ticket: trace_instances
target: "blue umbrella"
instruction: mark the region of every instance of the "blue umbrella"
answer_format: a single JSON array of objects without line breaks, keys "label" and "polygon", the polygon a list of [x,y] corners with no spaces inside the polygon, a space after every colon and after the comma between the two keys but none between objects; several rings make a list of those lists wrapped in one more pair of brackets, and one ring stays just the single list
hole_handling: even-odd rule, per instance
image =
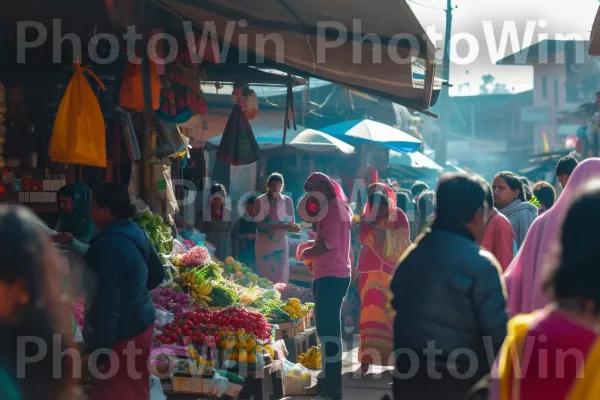
[{"label": "blue umbrella", "polygon": [[341,139],[353,145],[364,143],[374,143],[399,152],[413,152],[419,149],[421,144],[420,140],[398,129],[379,122],[367,119],[343,122],[320,129],[321,131],[330,135]]}]

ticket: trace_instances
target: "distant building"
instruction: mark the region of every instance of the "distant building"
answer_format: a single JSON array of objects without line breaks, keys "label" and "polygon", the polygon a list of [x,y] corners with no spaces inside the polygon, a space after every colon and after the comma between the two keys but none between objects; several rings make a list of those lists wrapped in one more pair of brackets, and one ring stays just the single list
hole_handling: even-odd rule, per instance
[{"label": "distant building", "polygon": [[533,104],[524,107],[521,113],[522,121],[533,124],[534,152],[542,152],[544,148],[542,132],[546,132],[551,150],[558,150],[565,147],[565,143],[577,135],[579,123],[559,118],[561,113],[577,108],[583,103],[593,101],[600,86],[600,63],[595,59],[588,56],[589,41],[544,40],[517,52],[498,61],[499,65],[520,65],[533,67],[534,79]]},{"label": "distant building", "polygon": [[522,167],[521,163],[532,153],[533,141],[533,127],[531,123],[524,122],[521,114],[523,109],[531,105],[533,101],[533,91],[527,91],[516,94],[494,94],[471,96],[459,96],[451,97],[451,106],[449,114],[450,129],[448,133],[448,157],[482,174],[487,178],[502,169],[512,168],[517,169]]}]

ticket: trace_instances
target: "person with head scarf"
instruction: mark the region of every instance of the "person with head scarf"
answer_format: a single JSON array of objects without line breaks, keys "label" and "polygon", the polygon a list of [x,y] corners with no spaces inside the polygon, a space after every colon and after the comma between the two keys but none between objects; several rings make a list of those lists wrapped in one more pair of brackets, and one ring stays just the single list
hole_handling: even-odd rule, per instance
[{"label": "person with head scarf", "polygon": [[358,289],[361,301],[359,360],[361,364],[361,374],[366,374],[371,364],[387,366],[390,361],[394,363],[392,355],[394,350],[393,341],[393,316],[390,310],[389,300],[391,296],[389,288],[389,283],[398,264],[399,259],[410,244],[410,231],[408,219],[402,210],[396,207],[396,196],[392,188],[386,185],[378,184],[372,184],[367,191],[368,200],[359,223],[359,233],[362,246],[358,258]]},{"label": "person with head scarf", "polygon": [[595,230],[600,218],[600,181],[579,180],[580,185],[571,186],[575,179],[585,177],[579,166],[569,180],[564,194],[569,194],[559,205],[564,208],[558,215],[560,219],[560,231],[553,240],[558,244],[556,260],[551,264],[556,266],[541,284],[530,290],[540,291],[544,289],[552,300],[548,306],[530,313],[516,315],[509,323],[509,332],[499,357],[493,378],[490,399],[497,400],[535,399],[556,400],[600,399],[600,337],[598,329],[600,322],[600,270],[597,265],[600,254],[596,236],[589,234]]},{"label": "person with head scarf", "polygon": [[565,188],[552,208],[535,220],[531,226],[528,234],[519,251],[504,274],[508,296],[508,309],[511,316],[521,313],[528,313],[547,305],[549,301],[542,291],[542,283],[548,272],[546,268],[549,261],[549,257],[558,245],[559,230],[567,210],[578,192],[590,179],[600,178],[600,158],[591,158],[582,162],[576,167]]},{"label": "person with head scarf", "polygon": [[499,211],[507,217],[511,223],[515,234],[515,238],[518,250],[520,248],[531,225],[538,215],[538,210],[536,206],[526,200],[527,192],[522,180],[514,173],[505,171],[497,174],[494,179],[492,188],[494,197],[494,202]]},{"label": "person with head scarf", "polygon": [[59,233],[53,237],[53,240],[58,243],[69,246],[69,248],[77,253],[82,254],[86,252],[88,247],[88,243],[95,232],[95,227],[90,215],[92,193],[88,186],[81,182],[77,182],[63,187],[57,192],[59,206],[59,218],[55,230]]},{"label": "person with head scarf", "polygon": [[[315,198],[321,203],[316,217],[317,227],[317,237],[313,244],[302,252],[301,258],[311,260],[313,271],[313,291],[315,302],[316,330],[322,343],[323,367],[323,374],[319,379],[319,397],[335,400],[342,400],[342,366],[341,313],[342,303],[349,287],[351,275],[351,246],[350,233],[353,215],[346,196],[339,184],[323,173],[312,173],[306,181],[304,188],[307,193],[304,199]],[[308,200],[302,200],[298,207],[299,216],[305,221],[315,217],[307,215],[306,204]]]}]

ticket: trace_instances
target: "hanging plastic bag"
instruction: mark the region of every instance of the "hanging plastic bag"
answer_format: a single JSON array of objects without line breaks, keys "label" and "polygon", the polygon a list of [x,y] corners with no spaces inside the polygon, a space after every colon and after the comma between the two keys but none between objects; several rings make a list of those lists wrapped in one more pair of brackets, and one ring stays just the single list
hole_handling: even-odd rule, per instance
[{"label": "hanging plastic bag", "polygon": [[161,121],[157,121],[158,132],[156,153],[156,157],[176,157],[180,154],[186,152],[187,148],[184,142],[179,128],[177,125],[169,124],[165,124]]},{"label": "hanging plastic bag", "polygon": [[[119,95],[120,105],[133,111],[144,111],[144,95],[142,73],[142,64],[134,64],[130,62],[126,66]],[[157,72],[157,68],[154,62],[150,61],[150,81],[152,101],[152,106],[153,110],[157,110],[160,105],[160,94],[162,86],[160,79]]]},{"label": "hanging plastic bag", "polygon": [[174,190],[171,179],[171,165],[168,159],[164,159],[164,163],[152,164],[152,179],[155,190],[164,204],[165,214],[170,215],[178,212],[179,210]]},{"label": "hanging plastic bag", "polygon": [[244,114],[240,105],[236,104],[234,107],[226,125],[217,154],[217,157],[228,164],[236,166],[249,164],[257,161],[260,157],[260,150],[250,125]]},{"label": "hanging plastic bag", "polygon": [[308,389],[311,385],[311,375],[309,370],[300,364],[294,364],[287,360],[283,360],[283,393],[285,397],[294,396],[304,396],[309,394]]},{"label": "hanging plastic bag", "polygon": [[75,72],[69,84],[61,101],[55,121],[50,144],[49,154],[53,162],[85,165],[105,168],[107,164],[106,155],[106,133],[103,115],[97,98],[84,75],[84,71],[94,78],[103,89],[104,85],[88,67],[81,67],[80,63],[74,63]]},{"label": "hanging plastic bag", "polygon": [[132,162],[131,166],[131,170],[129,183],[128,188],[128,192],[131,197],[138,198],[140,197],[140,169],[139,162]]}]

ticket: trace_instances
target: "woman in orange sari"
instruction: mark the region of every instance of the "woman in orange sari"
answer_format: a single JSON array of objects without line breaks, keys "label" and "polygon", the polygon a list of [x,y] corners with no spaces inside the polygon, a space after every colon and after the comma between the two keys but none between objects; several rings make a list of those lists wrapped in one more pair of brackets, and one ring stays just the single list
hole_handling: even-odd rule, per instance
[{"label": "woman in orange sari", "polygon": [[370,185],[367,194],[368,201],[359,223],[359,228],[361,247],[358,259],[358,289],[361,301],[359,360],[361,364],[361,374],[367,374],[370,364],[383,365],[393,365],[393,326],[394,316],[389,304],[390,294],[389,283],[401,256],[410,244],[410,231],[408,219],[402,210],[396,207],[396,199],[392,187],[378,183]]},{"label": "woman in orange sari", "polygon": [[561,253],[557,267],[552,273],[547,285],[554,300],[552,304],[531,314],[516,315],[509,323],[509,332],[498,361],[499,384],[492,388],[492,399],[511,400],[541,399],[548,400],[585,400],[600,399],[600,279],[600,252],[594,232],[600,221],[600,182],[595,181],[580,193],[567,212],[561,231]]}]

